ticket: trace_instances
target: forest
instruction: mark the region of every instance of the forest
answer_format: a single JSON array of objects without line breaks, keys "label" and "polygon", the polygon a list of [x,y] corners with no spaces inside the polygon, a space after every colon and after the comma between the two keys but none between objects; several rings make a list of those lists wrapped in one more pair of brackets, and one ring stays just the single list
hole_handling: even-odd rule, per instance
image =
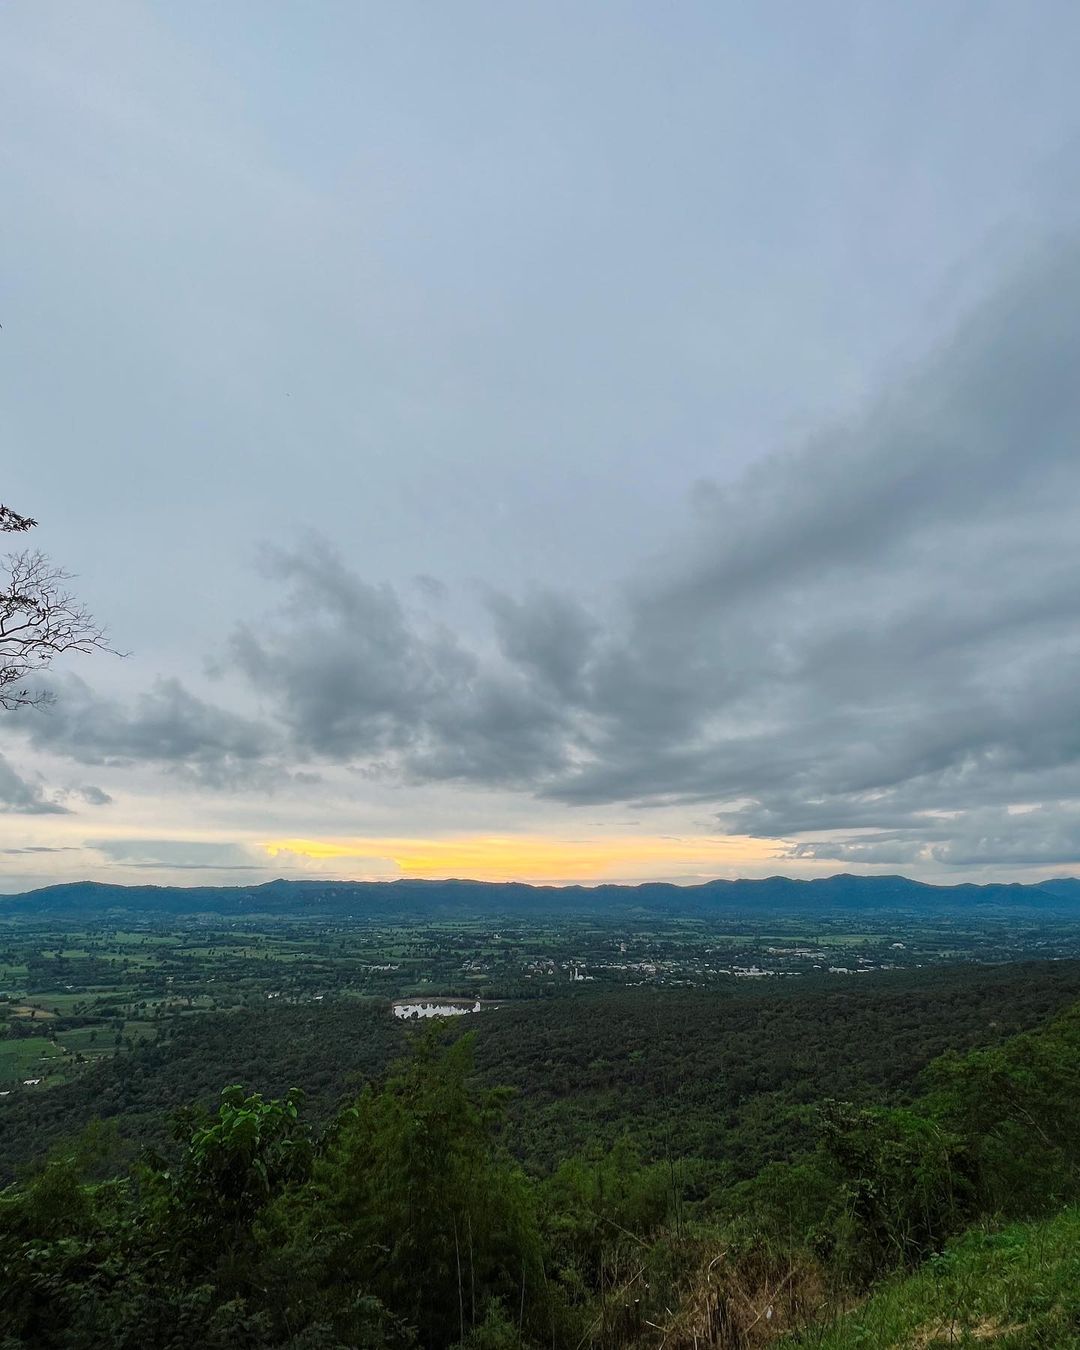
[{"label": "forest", "polygon": [[[12,1183],[0,1195],[0,1318],[6,1350],[21,1346],[484,1347],[664,1347],[874,1343],[856,1326],[902,1278],[923,1279],[933,1262],[998,1259],[997,1247],[971,1254],[972,1233],[1019,1233],[1009,1223],[1070,1223],[1080,1143],[1073,1103],[1080,1088],[1080,962],[1054,961],[879,972],[854,985],[775,986],[724,997],[703,989],[649,987],[582,991],[493,1008],[476,1017],[403,1024],[382,999],[242,1007],[179,1019],[163,1039],[132,1044],[45,1091],[14,1094],[3,1105],[2,1162]],[[1056,1295],[1003,1345],[1080,1345],[1080,1306]],[[971,1312],[958,1297],[950,1313],[955,1330]]]}]

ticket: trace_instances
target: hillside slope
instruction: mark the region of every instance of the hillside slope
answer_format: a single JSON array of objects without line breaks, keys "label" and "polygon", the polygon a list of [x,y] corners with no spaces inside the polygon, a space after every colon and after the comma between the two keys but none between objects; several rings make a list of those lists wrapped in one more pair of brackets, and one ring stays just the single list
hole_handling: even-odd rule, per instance
[{"label": "hillside slope", "polygon": [[993,1345],[997,1350],[1076,1350],[1080,1345],[1080,1208],[1071,1208],[1043,1222],[1011,1225],[997,1232],[971,1231],[912,1275],[883,1283],[864,1305],[829,1327],[816,1326],[799,1337],[782,1343],[785,1347],[821,1350],[935,1350],[945,1347]]}]

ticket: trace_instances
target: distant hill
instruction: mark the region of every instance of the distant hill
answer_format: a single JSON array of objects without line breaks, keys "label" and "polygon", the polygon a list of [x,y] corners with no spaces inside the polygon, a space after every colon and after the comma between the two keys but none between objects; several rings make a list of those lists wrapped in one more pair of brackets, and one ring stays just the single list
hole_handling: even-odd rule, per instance
[{"label": "distant hill", "polygon": [[765,879],[715,880],[694,887],[663,884],[580,886],[534,886],[516,883],[487,883],[467,880],[366,882],[279,879],[255,886],[201,887],[124,886],[86,881],[52,886],[0,898],[0,917],[101,918],[111,914],[247,916],[251,915],[434,918],[656,913],[699,918],[721,913],[794,914],[826,910],[951,912],[979,910],[1031,912],[1080,917],[1080,879],[1059,878],[1032,884],[1002,883],[935,886],[903,877],[843,874],[808,880],[777,876]]}]

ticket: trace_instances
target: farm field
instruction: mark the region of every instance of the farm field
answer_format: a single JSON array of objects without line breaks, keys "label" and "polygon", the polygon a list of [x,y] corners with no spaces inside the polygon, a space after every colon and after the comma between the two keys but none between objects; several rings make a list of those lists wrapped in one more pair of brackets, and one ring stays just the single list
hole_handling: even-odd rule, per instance
[{"label": "farm field", "polygon": [[73,926],[56,921],[9,920],[0,925],[0,1092],[41,1091],[76,1078],[94,1063],[169,1036],[186,1020],[208,1013],[286,1005],[326,1006],[342,1000],[453,999],[518,1002],[639,987],[706,990],[737,998],[768,983],[778,993],[818,987],[840,988],[868,977],[894,978],[943,964],[992,964],[1030,959],[1061,960],[1080,956],[1080,922],[1042,916],[959,920],[898,912],[864,917],[847,912],[796,919],[775,916],[706,919],[566,917],[405,921],[194,918],[126,918],[123,925],[99,921]]}]

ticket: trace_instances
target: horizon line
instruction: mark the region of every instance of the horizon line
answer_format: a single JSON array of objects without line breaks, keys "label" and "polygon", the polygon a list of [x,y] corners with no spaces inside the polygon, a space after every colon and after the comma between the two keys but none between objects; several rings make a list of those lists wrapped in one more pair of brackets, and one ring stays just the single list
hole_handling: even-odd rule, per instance
[{"label": "horizon line", "polygon": [[89,877],[71,881],[52,882],[26,890],[6,892],[0,891],[0,901],[35,895],[45,891],[90,886],[127,890],[145,889],[183,891],[205,890],[230,891],[261,889],[271,885],[384,887],[404,884],[419,887],[453,884],[487,888],[513,886],[534,890],[596,890],[605,889],[636,890],[659,886],[681,890],[693,890],[715,885],[762,884],[779,881],[801,885],[819,884],[840,880],[879,881],[900,881],[931,889],[1006,887],[1039,887],[1051,882],[1080,880],[1074,873],[1055,874],[1033,880],[1001,880],[937,882],[924,880],[901,873],[877,873],[842,871],[823,876],[809,877],[777,873],[766,876],[713,877],[702,881],[676,881],[655,879],[627,882],[611,881],[581,882],[525,881],[517,879],[491,880],[452,876],[438,878],[405,876],[390,878],[366,879],[331,877],[277,877],[249,884],[231,883],[180,884],[176,883],[102,881]]}]

